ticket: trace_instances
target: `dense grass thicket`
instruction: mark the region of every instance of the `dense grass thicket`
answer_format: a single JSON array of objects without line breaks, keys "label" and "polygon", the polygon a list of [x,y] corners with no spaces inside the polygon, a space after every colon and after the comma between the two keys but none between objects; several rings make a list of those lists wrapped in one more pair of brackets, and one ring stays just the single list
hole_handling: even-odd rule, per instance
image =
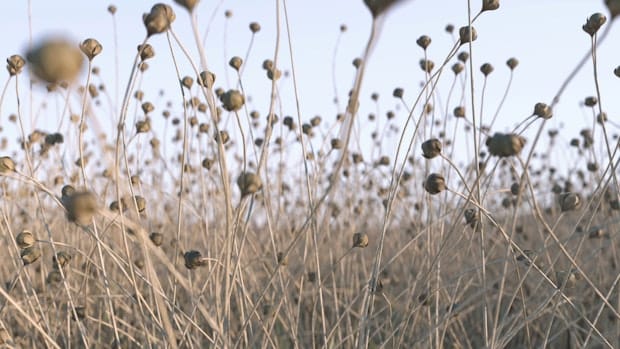
[{"label": "dense grass thicket", "polygon": [[[454,45],[435,50],[446,54],[434,60],[427,54],[433,38],[424,35],[409,41],[419,47],[420,59],[413,67],[424,79],[416,91],[396,87],[389,93],[361,94],[381,29],[391,11],[399,11],[399,0],[363,0],[356,9],[371,11],[370,37],[359,58],[349,57],[356,76],[348,92],[324,102],[339,107],[337,115],[301,115],[299,106],[284,110],[281,101],[284,80],[288,98],[298,99],[294,50],[288,53],[287,0],[273,1],[277,33],[273,57],[251,56],[253,40],[262,30],[259,22],[248,23],[249,44],[244,53],[230,53],[226,69],[213,68],[196,18],[203,5],[196,0],[175,0],[173,4],[154,4],[142,19],[146,33],[132,61],[120,60],[132,73],[118,77],[96,64],[101,56],[120,54],[91,37],[78,44],[56,36],[33,42],[26,53],[9,56],[0,106],[3,132],[0,156],[0,245],[5,257],[0,273],[0,344],[12,348],[620,348],[619,235],[620,224],[618,111],[604,109],[599,80],[619,82],[620,72],[599,69],[596,52],[620,13],[619,0],[606,0],[607,13],[584,14],[583,35],[592,40],[575,72],[586,66],[597,89],[583,100],[581,111],[590,121],[576,135],[553,126],[554,111],[574,74],[553,83],[562,87],[551,101],[531,100],[531,113],[509,130],[495,126],[505,100],[510,99],[512,75],[520,68],[518,58],[507,59],[505,66],[475,65],[470,58],[476,53],[476,21],[486,16],[502,16],[499,0],[472,1],[466,22],[444,28]],[[177,78],[164,84],[161,95],[146,95],[142,88],[151,81],[149,65],[156,55],[169,57]],[[485,105],[487,82],[497,68],[511,72],[502,99]],[[253,110],[246,69],[265,80],[267,110]],[[179,36],[174,28],[180,23],[192,28],[192,37]],[[53,127],[31,127],[43,114]],[[111,4],[105,14],[115,19],[117,8]],[[106,82],[122,86],[118,97]],[[234,13],[223,10],[217,14],[229,18]]]}]

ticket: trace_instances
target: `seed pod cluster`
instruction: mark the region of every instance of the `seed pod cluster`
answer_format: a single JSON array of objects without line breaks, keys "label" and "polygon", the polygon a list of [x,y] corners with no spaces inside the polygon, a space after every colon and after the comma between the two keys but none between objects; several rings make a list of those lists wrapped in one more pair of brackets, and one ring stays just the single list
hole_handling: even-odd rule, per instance
[{"label": "seed pod cluster", "polygon": [[524,137],[515,134],[511,134],[495,133],[493,136],[487,139],[486,144],[488,148],[490,154],[495,156],[502,157],[508,157],[518,155],[524,147],[526,141]]}]

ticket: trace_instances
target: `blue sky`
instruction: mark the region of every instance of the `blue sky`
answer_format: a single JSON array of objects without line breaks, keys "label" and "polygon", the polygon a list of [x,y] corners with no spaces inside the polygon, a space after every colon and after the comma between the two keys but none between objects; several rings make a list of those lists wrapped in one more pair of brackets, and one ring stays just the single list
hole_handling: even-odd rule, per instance
[{"label": "blue sky", "polygon": [[[499,11],[485,13],[475,25],[479,37],[474,46],[474,64],[478,91],[482,80],[478,67],[487,61],[496,67],[488,83],[485,110],[494,111],[503,93],[509,74],[505,61],[511,56],[519,59],[512,88],[495,129],[504,132],[531,113],[536,102],[549,102],[564,78],[590,46],[590,40],[580,27],[593,12],[607,13],[602,0],[520,0],[502,1]],[[354,72],[351,61],[362,52],[368,33],[371,19],[361,0],[326,1],[287,1],[303,121],[320,114],[331,120],[338,111],[333,103],[332,67],[334,48],[341,24],[346,24],[349,30],[342,36],[336,62],[337,85],[342,99],[351,86]],[[376,109],[368,97],[373,92],[379,92],[383,111],[396,110],[398,102],[390,96],[394,87],[404,87],[407,101],[413,100],[424,77],[418,65],[423,52],[414,42],[422,34],[430,35],[433,41],[429,49],[429,58],[439,64],[450,48],[453,39],[443,30],[447,23],[463,26],[467,20],[467,2],[452,0],[409,0],[388,14],[377,46],[368,65],[360,112],[364,116]],[[215,13],[206,42],[211,69],[217,74],[219,84],[225,86],[227,73],[233,86],[234,73],[226,64],[229,57],[235,55],[244,56],[250,39],[248,24],[255,20],[263,26],[255,41],[243,82],[252,100],[248,105],[266,115],[270,86],[260,66],[264,59],[273,57],[275,41],[275,1],[231,0],[203,1],[198,6],[198,17],[204,33],[211,17]],[[98,38],[105,50],[95,61],[109,90],[113,91],[115,85],[114,64],[115,56],[112,17],[105,11],[110,1],[32,0],[32,31],[34,39],[53,33],[63,34],[78,42],[88,37]],[[141,19],[142,13],[147,12],[155,2],[136,0],[113,3],[119,8],[116,15],[119,35],[120,87],[125,86],[137,44],[143,39],[145,32]],[[595,94],[591,65],[587,65],[568,89],[556,109],[551,128],[565,123],[571,137],[584,127],[592,127],[591,116],[579,106],[584,97]],[[175,100],[180,108],[176,79],[165,37],[161,35],[151,40],[157,54],[141,86],[149,100],[156,100],[159,88],[167,91],[164,100]],[[28,46],[28,1],[2,1],[0,11],[5,14],[0,26],[3,36],[0,56],[7,57],[15,53],[23,53]],[[613,43],[620,42],[620,25],[616,26],[599,51],[599,66],[604,109],[612,120],[617,120],[620,103],[617,95],[619,80],[611,72],[620,62],[620,52]],[[187,46],[193,47],[187,14],[183,9],[170,1],[177,14],[175,29]],[[281,82],[283,114],[294,114],[296,108],[289,79]],[[38,128],[53,129],[58,125],[53,112],[31,121]],[[1,123],[6,126],[6,115],[15,112],[14,95],[9,93],[3,105]],[[284,31],[279,65],[285,70],[291,69]],[[444,99],[452,76],[449,72],[438,90]],[[193,75],[186,63],[181,65],[182,74]],[[224,20],[224,10],[233,10],[232,18]],[[482,1],[471,1],[475,12]]]}]

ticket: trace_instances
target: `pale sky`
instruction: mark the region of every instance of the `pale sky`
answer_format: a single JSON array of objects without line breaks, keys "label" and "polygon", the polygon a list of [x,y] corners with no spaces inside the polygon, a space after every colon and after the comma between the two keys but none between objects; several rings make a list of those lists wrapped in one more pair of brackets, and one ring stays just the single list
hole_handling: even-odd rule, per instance
[{"label": "pale sky", "polygon": [[[581,28],[588,16],[595,12],[607,13],[602,0],[505,0],[498,11],[484,13],[475,25],[479,38],[474,44],[474,65],[477,90],[481,89],[482,75],[477,68],[486,61],[494,65],[495,71],[489,78],[485,100],[485,110],[494,112],[504,91],[509,75],[505,62],[511,56],[519,59],[512,87],[494,130],[503,132],[532,113],[535,102],[549,102],[564,78],[590,46],[590,38]],[[342,36],[336,60],[337,85],[342,101],[351,87],[354,71],[350,61],[361,54],[369,31],[371,17],[361,0],[288,0],[287,4],[303,121],[319,114],[332,121],[338,111],[333,103],[332,61],[340,25],[345,23],[349,30]],[[360,106],[361,118],[376,110],[369,97],[372,92],[380,93],[382,112],[396,110],[398,103],[391,95],[394,87],[404,87],[406,100],[411,104],[424,77],[417,63],[424,54],[414,41],[424,33],[433,39],[428,51],[429,58],[439,65],[452,45],[452,37],[443,30],[447,23],[454,24],[457,29],[467,23],[467,0],[412,0],[388,13],[379,42],[368,64]],[[250,39],[249,23],[256,20],[263,28],[256,36],[243,83],[252,100],[248,107],[267,113],[270,83],[265,79],[261,64],[264,59],[273,57],[275,38],[275,1],[236,0],[210,1],[202,0],[197,11],[203,34],[214,11],[216,19],[211,23],[206,45],[210,68],[218,75],[217,86],[234,87],[234,73],[226,64],[232,55],[244,56]],[[105,9],[112,2],[97,0],[32,0],[32,32],[35,40],[51,33],[65,34],[77,43],[88,37],[94,37],[103,44],[103,53],[95,61],[110,92],[115,92],[113,19]],[[135,52],[145,33],[141,17],[156,2],[133,0],[116,2],[117,13],[120,72],[119,86],[124,89]],[[592,126],[591,116],[579,106],[584,97],[595,94],[591,63],[581,72],[566,92],[556,109],[550,128],[564,122],[569,132],[564,138],[576,136],[581,128]],[[180,109],[177,82],[164,34],[150,40],[156,52],[141,86],[148,100],[157,100],[157,90],[166,89],[166,100],[176,101],[177,113]],[[617,96],[620,80],[613,75],[613,69],[620,64],[620,25],[616,25],[598,52],[603,106],[611,120],[618,122],[620,100]],[[0,27],[3,37],[0,56],[5,57],[25,51],[28,45],[28,1],[1,1],[0,12],[4,14]],[[189,48],[194,47],[186,11],[169,0],[178,16],[173,26]],[[282,106],[285,115],[296,115],[291,80],[281,80]],[[51,112],[37,119],[36,128],[52,131],[57,126],[56,113]],[[286,31],[282,26],[280,68],[290,70]],[[8,93],[2,107],[1,123],[5,127],[8,114],[15,112],[14,93]],[[439,88],[440,98],[445,101],[452,74],[448,69]],[[232,10],[233,16],[227,22],[224,18],[224,10]],[[194,75],[184,62],[181,74]],[[472,1],[473,12],[477,12],[482,1]],[[163,110],[163,102],[159,103],[156,115]],[[400,112],[398,122],[403,122],[405,114]],[[6,125],[4,133],[15,129]],[[232,80],[226,85],[226,74]],[[612,126],[611,132],[620,131]]]}]

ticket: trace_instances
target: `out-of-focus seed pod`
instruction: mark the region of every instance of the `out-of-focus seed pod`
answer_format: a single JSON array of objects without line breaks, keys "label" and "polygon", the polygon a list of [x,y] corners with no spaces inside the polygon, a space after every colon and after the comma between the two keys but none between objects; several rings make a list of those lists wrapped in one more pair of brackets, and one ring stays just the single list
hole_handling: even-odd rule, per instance
[{"label": "out-of-focus seed pod", "polygon": [[191,13],[194,9],[197,4],[198,4],[199,0],[174,0],[175,2],[176,3],[188,10]]},{"label": "out-of-focus seed pod", "polygon": [[245,102],[245,97],[237,90],[229,90],[223,94],[220,98],[221,101],[225,110],[230,111],[237,111],[242,108]]},{"label": "out-of-focus seed pod", "polygon": [[82,68],[83,62],[83,57],[79,49],[74,44],[62,39],[49,39],[42,42],[35,46],[27,53],[26,57],[30,65],[31,70],[36,77],[48,83],[72,82],[76,79]]}]

